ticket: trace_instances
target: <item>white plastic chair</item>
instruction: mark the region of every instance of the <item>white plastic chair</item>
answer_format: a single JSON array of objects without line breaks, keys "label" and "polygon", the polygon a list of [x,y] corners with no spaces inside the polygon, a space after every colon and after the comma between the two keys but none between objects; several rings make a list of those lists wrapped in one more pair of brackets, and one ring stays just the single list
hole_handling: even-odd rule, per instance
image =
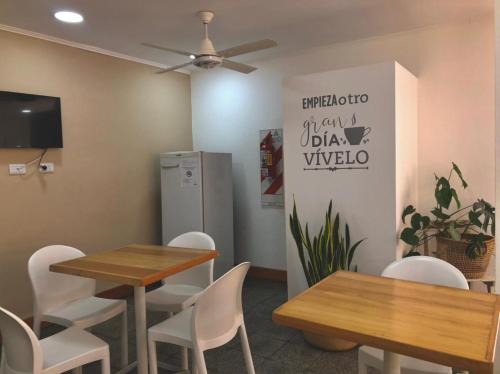
[{"label": "white plastic chair", "polygon": [[253,363],[244,322],[242,303],[242,289],[244,280],[250,266],[249,261],[235,267],[217,280],[202,293],[193,306],[158,324],[148,329],[148,339],[150,374],[157,374],[157,363],[156,342],[162,342],[174,344],[186,347],[192,350],[195,370],[200,374],[207,374],[204,356],[204,351],[221,346],[229,342],[239,332],[246,366],[248,374],[255,374]]},{"label": "white plastic chair", "polygon": [[[450,287],[464,289],[469,289],[467,281],[465,277],[457,268],[445,261],[433,257],[423,256],[414,256],[396,261],[387,266],[382,273],[382,276],[392,278]],[[405,356],[400,356],[401,374],[452,374],[452,368],[441,365]],[[358,352],[358,368],[359,374],[367,374],[367,368],[372,367],[383,370],[383,351],[378,349],[366,346],[361,346]]]},{"label": "white plastic chair", "polygon": [[51,264],[76,258],[83,257],[84,253],[77,249],[61,245],[53,245],[42,248],[33,254],[28,263],[28,270],[34,294],[33,330],[36,336],[40,336],[41,321],[46,321],[67,327],[74,326],[85,329],[106,321],[118,315],[122,314],[121,335],[121,363],[123,369],[128,363],[128,339],[127,316],[127,304],[125,300],[116,300],[94,297],[96,280],[52,272],[48,269]]},{"label": "white plastic chair", "polygon": [[19,318],[10,312],[0,307],[0,333],[3,339],[2,354],[0,365],[0,374],[52,374],[61,373],[77,369],[86,364],[101,361],[101,374],[110,374],[110,368],[109,347],[107,343],[87,332],[75,327],[68,328],[61,332],[39,341],[33,331]]},{"label": "white plastic chair", "polygon": [[[213,282],[213,273],[214,259],[207,262],[162,280],[162,286],[146,294],[146,306],[149,311],[166,312],[171,316],[193,305],[201,292]],[[208,235],[202,232],[190,232],[179,235],[169,242],[168,246],[174,247],[204,249],[215,250],[215,244],[213,239]],[[186,348],[182,348],[181,364],[182,370],[187,370],[188,363],[188,353]]]},{"label": "white plastic chair", "polygon": [[[213,282],[213,269],[214,261],[212,260],[162,280],[162,286],[146,294],[146,299],[147,309],[153,311],[159,311],[173,313],[177,313],[194,304],[198,295]],[[174,247],[187,248],[206,249],[215,250],[215,244],[212,238],[207,234],[200,232],[189,232],[178,236],[168,243],[168,246]]]}]

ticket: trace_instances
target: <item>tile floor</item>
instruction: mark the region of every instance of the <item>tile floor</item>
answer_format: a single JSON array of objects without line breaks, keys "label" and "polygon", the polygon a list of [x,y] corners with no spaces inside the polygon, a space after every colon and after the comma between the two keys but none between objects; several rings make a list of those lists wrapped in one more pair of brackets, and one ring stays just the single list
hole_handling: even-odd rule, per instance
[{"label": "tile floor", "polygon": [[[324,352],[311,347],[303,341],[301,334],[294,330],[276,325],[271,320],[272,311],[287,300],[286,285],[280,283],[248,278],[245,283],[243,296],[245,317],[255,368],[257,374],[284,374],[288,373],[301,374],[357,374],[357,349],[341,353]],[[235,339],[225,346],[206,352],[205,357],[209,374],[231,374],[246,373],[238,336]],[[93,328],[92,332],[106,341],[110,344],[111,351],[112,373],[118,370],[120,355],[120,322],[118,318]],[[180,360],[179,348],[165,344],[158,344],[158,355],[160,360],[179,366]],[[129,341],[130,359],[135,361],[135,332],[132,300],[129,299]],[[157,323],[165,318],[161,313],[148,313],[148,325]],[[99,365],[90,365],[84,368],[84,374],[100,373]],[[49,327],[43,333],[44,337],[56,331],[57,327]],[[159,369],[160,374],[169,374],[166,370]]]}]

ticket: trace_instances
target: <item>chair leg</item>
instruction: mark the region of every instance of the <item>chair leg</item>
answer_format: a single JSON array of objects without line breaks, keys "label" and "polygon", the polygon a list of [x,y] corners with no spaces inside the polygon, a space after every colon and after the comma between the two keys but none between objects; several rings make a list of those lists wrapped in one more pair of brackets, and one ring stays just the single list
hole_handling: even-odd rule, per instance
[{"label": "chair leg", "polygon": [[111,369],[110,368],[110,361],[109,352],[101,361],[101,374],[110,374]]},{"label": "chair leg", "polygon": [[[5,353],[4,352],[2,347],[0,350],[0,373],[5,373],[6,371],[5,367],[6,365]],[[194,360],[193,361],[194,363]]]},{"label": "chair leg", "polygon": [[125,368],[128,364],[129,360],[128,359],[128,327],[127,310],[126,307],[122,314],[122,321],[121,342],[121,368]]},{"label": "chair leg", "polygon": [[38,338],[40,338],[41,328],[41,317],[35,311],[35,313],[33,317],[33,331]]},{"label": "chair leg", "polygon": [[366,364],[362,362],[358,362],[358,374],[368,374],[368,368]]},{"label": "chair leg", "polygon": [[243,322],[239,329],[241,342],[242,346],[242,349],[248,374],[255,374],[255,370],[254,368],[252,356],[246,331],[245,325]]},{"label": "chair leg", "polygon": [[203,351],[200,350],[196,348],[194,350],[193,348],[195,358],[197,374],[208,374],[205,362]]},{"label": "chair leg", "polygon": [[[183,371],[187,371],[189,370],[189,366],[188,349],[185,347],[181,347],[181,367]],[[168,318],[171,318],[176,313],[170,312],[168,312]]]},{"label": "chair leg", "polygon": [[196,362],[196,358],[194,352],[195,351],[191,349],[190,351],[191,355],[191,374],[198,374],[197,366]]},{"label": "chair leg", "polygon": [[148,338],[149,363],[149,373],[152,374],[158,374],[158,364],[157,360],[156,343],[154,340]]},{"label": "chair leg", "polygon": [[[361,346],[358,350],[358,374],[368,374],[368,366],[369,368],[367,357],[366,359],[367,354],[364,352],[362,347]],[[380,371],[382,371],[383,362],[380,362],[380,367],[374,367]]]},{"label": "chair leg", "polygon": [[188,366],[189,366],[188,359],[188,348],[186,347],[181,347],[181,369],[185,371],[189,369]]}]

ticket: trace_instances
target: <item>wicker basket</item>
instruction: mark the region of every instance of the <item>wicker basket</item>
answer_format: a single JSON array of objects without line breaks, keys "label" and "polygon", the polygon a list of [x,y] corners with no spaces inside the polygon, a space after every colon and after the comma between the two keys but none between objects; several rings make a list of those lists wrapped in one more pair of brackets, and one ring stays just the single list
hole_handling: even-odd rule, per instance
[{"label": "wicker basket", "polygon": [[492,237],[485,242],[486,246],[486,252],[485,254],[474,259],[470,259],[466,254],[466,249],[469,242],[467,239],[472,235],[466,235],[465,240],[457,241],[444,237],[437,237],[437,257],[450,263],[457,268],[469,279],[483,278],[489,264],[491,256],[494,252],[495,248],[495,239]]}]

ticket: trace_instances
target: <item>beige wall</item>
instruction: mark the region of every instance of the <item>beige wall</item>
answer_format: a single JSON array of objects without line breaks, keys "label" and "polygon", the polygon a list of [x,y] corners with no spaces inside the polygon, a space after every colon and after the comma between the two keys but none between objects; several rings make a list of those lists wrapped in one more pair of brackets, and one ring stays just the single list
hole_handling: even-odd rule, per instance
[{"label": "beige wall", "polygon": [[45,245],[59,243],[75,246],[87,252],[118,246],[131,242],[160,243],[161,236],[158,155],[161,151],[192,150],[190,92],[190,79],[188,75],[173,73],[157,76],[151,67],[15,34],[0,31],[0,90],[23,92],[61,97],[64,141],[64,149],[48,151],[44,160],[55,163],[55,174],[41,175],[32,166],[26,176],[8,176],[8,163],[23,163],[36,157],[40,152],[36,150],[0,149],[0,305],[24,316],[31,316],[31,291],[26,269],[27,260],[35,250]]}]

